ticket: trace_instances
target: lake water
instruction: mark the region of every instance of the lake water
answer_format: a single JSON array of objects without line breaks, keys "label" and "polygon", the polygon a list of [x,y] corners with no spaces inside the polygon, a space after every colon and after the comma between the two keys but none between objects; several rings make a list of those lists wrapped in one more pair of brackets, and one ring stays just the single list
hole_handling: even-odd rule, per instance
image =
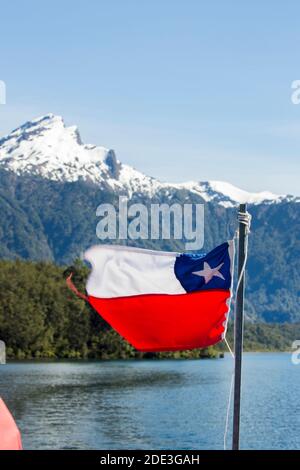
[{"label": "lake water", "polygon": [[[222,449],[227,405],[233,362],[228,354],[225,359],[213,360],[78,362],[12,363],[0,367],[0,393],[13,413],[21,431],[25,449]],[[245,449],[300,449],[300,366],[291,364],[291,354],[252,354],[244,354],[241,441],[241,447]],[[228,436],[228,448],[231,442],[231,431]]]}]

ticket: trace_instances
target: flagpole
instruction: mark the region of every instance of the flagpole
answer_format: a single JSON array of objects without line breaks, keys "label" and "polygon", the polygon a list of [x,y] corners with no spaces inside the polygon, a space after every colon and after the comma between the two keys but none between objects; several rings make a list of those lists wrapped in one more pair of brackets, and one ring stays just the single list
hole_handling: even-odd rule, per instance
[{"label": "flagpole", "polygon": [[[241,391],[242,358],[243,348],[244,311],[244,299],[245,277],[245,273],[243,272],[237,293],[236,302],[234,330],[235,371],[234,372],[234,396],[233,419],[233,425],[232,448],[234,450],[239,450],[240,426]],[[239,217],[238,257],[238,278],[239,280],[244,267],[246,252],[248,231],[247,229],[247,225],[241,221],[241,217]],[[239,209],[239,215],[247,214],[247,208],[246,204],[240,204]]]}]

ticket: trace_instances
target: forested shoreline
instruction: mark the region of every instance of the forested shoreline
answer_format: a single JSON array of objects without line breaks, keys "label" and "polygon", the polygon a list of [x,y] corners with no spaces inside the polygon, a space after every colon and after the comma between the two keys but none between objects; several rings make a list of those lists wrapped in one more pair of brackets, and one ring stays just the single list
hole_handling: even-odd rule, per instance
[{"label": "forested shoreline", "polygon": [[[216,357],[226,349],[223,344],[203,350],[186,351],[179,353],[168,353],[158,354],[138,352],[109,327],[107,323],[82,300],[76,297],[66,286],[65,279],[70,269],[50,263],[15,260],[0,260],[0,339],[6,342],[7,359],[114,359],[139,358],[157,358],[168,357],[183,358]],[[245,350],[274,351],[289,350],[293,341],[300,336],[300,324],[271,324],[245,323]],[[79,260],[74,267],[74,283],[83,292],[88,270]],[[233,343],[231,323],[228,329],[228,341]]]}]

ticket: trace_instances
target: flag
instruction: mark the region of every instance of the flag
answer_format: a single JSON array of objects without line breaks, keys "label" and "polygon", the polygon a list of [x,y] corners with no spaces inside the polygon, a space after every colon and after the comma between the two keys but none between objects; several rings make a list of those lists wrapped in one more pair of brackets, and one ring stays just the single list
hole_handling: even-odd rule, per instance
[{"label": "flag", "polygon": [[184,254],[149,250],[123,246],[107,245],[95,246],[86,251],[84,258],[91,264],[92,268],[86,287],[88,302],[115,330],[137,349],[141,351],[173,351],[207,347],[221,341],[225,335],[230,305],[234,249],[233,240],[222,244],[205,255]]}]

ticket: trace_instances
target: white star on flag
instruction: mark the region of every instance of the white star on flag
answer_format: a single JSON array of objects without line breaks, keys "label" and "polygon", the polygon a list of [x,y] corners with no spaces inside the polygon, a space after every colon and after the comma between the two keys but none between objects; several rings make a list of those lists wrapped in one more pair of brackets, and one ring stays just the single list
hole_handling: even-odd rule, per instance
[{"label": "white star on flag", "polygon": [[205,285],[206,284],[211,281],[211,280],[214,276],[222,279],[225,280],[225,279],[221,272],[220,274],[220,269],[223,265],[225,263],[222,263],[216,267],[215,268],[211,268],[209,264],[206,262],[204,262],[204,269],[200,271],[192,272],[192,274],[199,276],[204,277],[205,281]]}]

